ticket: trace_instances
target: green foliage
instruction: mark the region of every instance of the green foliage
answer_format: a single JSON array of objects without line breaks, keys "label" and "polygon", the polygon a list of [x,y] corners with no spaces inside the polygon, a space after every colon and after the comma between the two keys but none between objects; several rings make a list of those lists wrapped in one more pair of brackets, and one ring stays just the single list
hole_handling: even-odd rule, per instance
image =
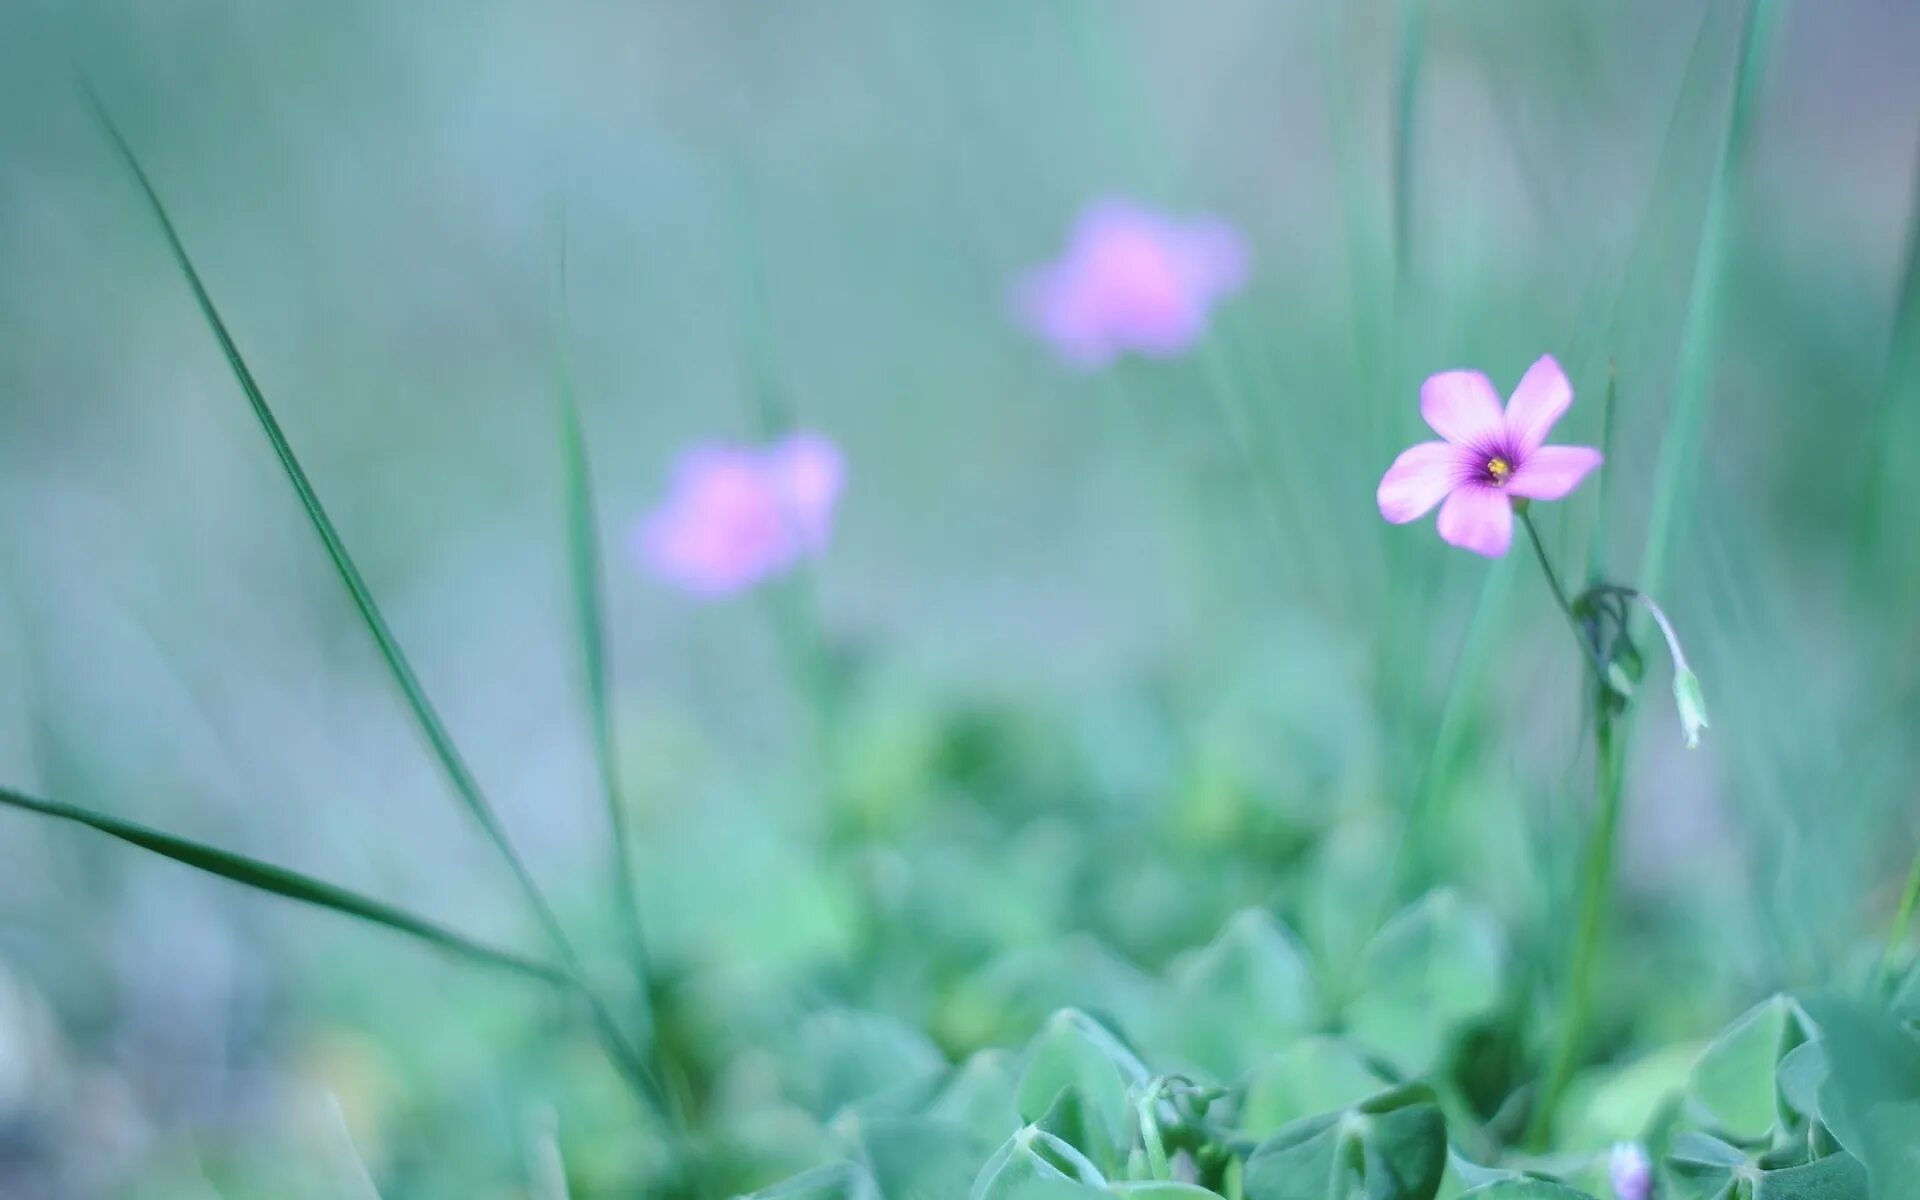
[{"label": "green foliage", "polygon": [[1262,910],[1248,910],[1234,916],[1218,939],[1204,949],[1175,963],[1171,970],[1171,1003],[1166,1011],[1174,1023],[1166,1039],[1171,1049],[1215,1077],[1230,1078],[1246,1063],[1316,1026],[1319,1002],[1309,963],[1293,934]]},{"label": "green foliage", "polygon": [[1694,1066],[1687,1093],[1691,1116],[1704,1127],[1742,1145],[1764,1144],[1776,1131],[1791,1126],[1793,1114],[1783,1111],[1777,1082],[1783,1058],[1809,1038],[1805,1016],[1796,1002],[1785,996],[1776,996],[1751,1009],[1710,1044]]},{"label": "green foliage", "polygon": [[1245,1188],[1249,1200],[1341,1200],[1358,1194],[1372,1200],[1430,1200],[1438,1190],[1447,1160],[1445,1121],[1431,1088],[1408,1086],[1384,1092],[1347,1109],[1294,1122],[1263,1142],[1247,1161]]},{"label": "green foliage", "polygon": [[1437,891],[1388,922],[1363,951],[1356,994],[1347,1009],[1347,1024],[1356,1039],[1388,1060],[1404,1075],[1421,1075],[1433,1070],[1444,1047],[1474,1020],[1488,1015],[1503,1001],[1506,954],[1503,938],[1492,920],[1450,891]]}]

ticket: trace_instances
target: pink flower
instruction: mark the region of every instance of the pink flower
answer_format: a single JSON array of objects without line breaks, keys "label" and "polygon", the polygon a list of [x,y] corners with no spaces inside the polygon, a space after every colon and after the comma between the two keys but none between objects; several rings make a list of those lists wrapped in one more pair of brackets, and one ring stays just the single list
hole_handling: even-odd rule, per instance
[{"label": "pink flower", "polygon": [[1609,1158],[1609,1181],[1616,1200],[1650,1200],[1653,1182],[1652,1166],[1645,1151],[1636,1143],[1622,1142],[1613,1145]]},{"label": "pink flower", "polygon": [[1603,460],[1600,452],[1587,446],[1545,446],[1545,437],[1574,400],[1571,385],[1553,357],[1544,355],[1528,369],[1502,412],[1499,396],[1484,373],[1452,370],[1429,377],[1421,387],[1421,413],[1429,425],[1446,440],[1415,445],[1396,458],[1379,485],[1377,499],[1382,516],[1394,524],[1410,523],[1444,500],[1438,519],[1438,531],[1446,542],[1492,558],[1505,555],[1512,536],[1512,498],[1555,501],[1567,495]]},{"label": "pink flower", "polygon": [[1090,206],[1080,216],[1065,254],[1058,260],[1028,273],[1018,285],[1014,303],[1024,326],[1051,345],[1069,365],[1082,369],[1099,368],[1127,350],[1162,359],[1185,351],[1200,338],[1213,303],[1242,287],[1248,271],[1247,252],[1238,234],[1223,221],[1206,216],[1183,223],[1124,200],[1104,200]]},{"label": "pink flower", "polygon": [[799,433],[769,447],[708,444],[685,451],[677,462],[671,494],[637,528],[633,544],[640,561],[654,575],[692,594],[711,599],[739,592],[823,550],[829,538],[834,508],[843,483],[845,465],[834,443],[817,434]]}]

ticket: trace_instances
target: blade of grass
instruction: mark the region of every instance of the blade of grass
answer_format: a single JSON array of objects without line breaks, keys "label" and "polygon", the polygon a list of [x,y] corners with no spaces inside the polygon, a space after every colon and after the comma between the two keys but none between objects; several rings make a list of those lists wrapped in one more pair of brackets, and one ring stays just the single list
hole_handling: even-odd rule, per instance
[{"label": "blade of grass", "polygon": [[653,1003],[654,973],[639,902],[625,794],[619,762],[610,695],[611,685],[604,610],[604,590],[595,499],[585,437],[574,393],[567,329],[566,246],[563,227],[560,249],[556,364],[563,446],[570,567],[593,743],[609,825],[616,904],[625,933],[646,1032],[646,1073],[675,1129],[685,1130],[686,1117],[680,1092],[663,1084],[666,1078]]},{"label": "blade of grass", "polygon": [[87,827],[132,845],[243,886],[380,925],[479,963],[500,967],[546,983],[566,987],[573,981],[566,971],[515,953],[487,946],[439,924],[308,875],[63,802],[43,799],[7,788],[0,788],[0,804]]},{"label": "blade of grass", "polygon": [[309,480],[194,265],[164,205],[136,155],[96,95],[88,88],[85,93],[99,122],[139,186],[198,305],[337,572],[451,785],[513,874],[537,920],[587,1003],[617,1063],[651,1106],[665,1114],[664,1093],[613,1020],[603,1001],[586,983],[581,962],[549,902],[512,843],[493,808],[425,692]]},{"label": "blade of grass", "polygon": [[614,890],[635,970],[644,991],[652,975],[635,882],[636,878],[610,699],[610,676],[604,608],[604,586],[593,484],[583,428],[574,391],[567,322],[566,242],[563,228],[559,253],[555,364],[562,443],[570,574],[592,738],[612,844]]},{"label": "blade of grass", "polygon": [[1911,449],[1910,420],[1901,410],[1920,396],[1920,158],[1916,158],[1907,228],[1906,252],[1872,428],[1873,437],[1859,499],[1859,513],[1854,529],[1852,572],[1855,595],[1865,604],[1867,587],[1882,566],[1881,541],[1885,528],[1889,485],[1898,475],[1894,464]]},{"label": "blade of grass", "polygon": [[1646,539],[1636,586],[1649,594],[1659,594],[1667,570],[1673,533],[1682,505],[1689,496],[1705,420],[1725,293],[1726,273],[1738,193],[1748,153],[1771,41],[1785,3],[1781,0],[1753,0],[1748,9],[1736,65],[1730,110],[1714,171],[1696,254],[1676,376],[1674,399],[1662,443]]},{"label": "blade of grass", "polygon": [[1401,36],[1395,82],[1396,96],[1392,143],[1392,235],[1396,300],[1401,298],[1409,280],[1412,254],[1412,218],[1413,176],[1415,167],[1417,102],[1425,39],[1427,0],[1402,0],[1400,19]]}]

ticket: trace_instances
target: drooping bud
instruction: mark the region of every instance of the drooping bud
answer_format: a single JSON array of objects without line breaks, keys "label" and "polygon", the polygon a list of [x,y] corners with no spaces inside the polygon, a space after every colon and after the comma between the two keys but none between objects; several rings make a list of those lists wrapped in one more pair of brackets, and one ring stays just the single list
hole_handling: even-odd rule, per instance
[{"label": "drooping bud", "polygon": [[1691,749],[1698,747],[1700,731],[1709,725],[1705,704],[1698,678],[1691,670],[1683,666],[1676,669],[1673,682],[1673,689],[1687,747]]},{"label": "drooping bud", "polygon": [[1673,691],[1686,745],[1690,749],[1698,747],[1700,731],[1709,725],[1703,693],[1698,679],[1691,669],[1675,628],[1659,605],[1646,595],[1633,589],[1600,584],[1596,589],[1640,603],[1647,609],[1659,628],[1667,644],[1673,666]]}]

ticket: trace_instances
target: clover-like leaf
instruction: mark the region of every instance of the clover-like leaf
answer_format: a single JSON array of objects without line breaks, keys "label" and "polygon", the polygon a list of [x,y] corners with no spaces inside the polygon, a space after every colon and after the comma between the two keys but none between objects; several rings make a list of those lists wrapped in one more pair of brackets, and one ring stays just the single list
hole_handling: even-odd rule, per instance
[{"label": "clover-like leaf", "polygon": [[1321,1035],[1299,1039],[1255,1069],[1248,1077],[1238,1119],[1240,1131],[1261,1138],[1305,1116],[1351,1106],[1377,1093],[1388,1085],[1356,1048],[1341,1039]]},{"label": "clover-like leaf", "polygon": [[1344,1200],[1357,1196],[1372,1200],[1432,1200],[1440,1185],[1447,1163],[1445,1121],[1432,1090],[1420,1084],[1388,1090],[1348,1109],[1295,1121],[1263,1142],[1247,1161],[1243,1185],[1247,1200]]},{"label": "clover-like leaf", "polygon": [[1553,1181],[1522,1177],[1492,1181],[1461,1193],[1460,1200],[1594,1200],[1590,1193]]},{"label": "clover-like leaf", "polygon": [[1900,1189],[1920,1180],[1920,1036],[1894,1014],[1849,997],[1822,997],[1808,1002],[1821,1029],[1820,1043],[1829,1070],[1818,1089],[1819,1116],[1839,1143],[1865,1166],[1875,1186],[1875,1196],[1898,1196]]},{"label": "clover-like leaf", "polygon": [[1293,934],[1264,910],[1250,909],[1236,914],[1213,943],[1175,962],[1170,971],[1174,1000],[1168,1011],[1162,1041],[1170,1050],[1220,1079],[1232,1080],[1250,1063],[1262,1060],[1314,1026],[1321,1013],[1310,962]]},{"label": "clover-like leaf", "polygon": [[990,1049],[978,1052],[953,1069],[936,1090],[925,1111],[925,1115],[961,1125],[995,1145],[1009,1136],[1023,1124],[1016,1097],[1021,1075],[1018,1059],[1007,1050]]},{"label": "clover-like leaf", "polygon": [[923,1084],[932,1080],[945,1066],[944,1056],[924,1034],[893,1019],[876,1014],[845,1010],[830,1010],[813,1014],[803,1021],[783,1052],[783,1076],[789,1096],[815,1116],[827,1120],[849,1105],[906,1085]]},{"label": "clover-like leaf", "polygon": [[836,1127],[851,1136],[885,1200],[958,1200],[965,1195],[991,1142],[983,1142],[970,1131],[952,1123],[924,1118],[847,1118]]},{"label": "clover-like leaf", "polygon": [[1755,1145],[1767,1141],[1776,1127],[1787,1123],[1780,1101],[1777,1077],[1782,1058],[1812,1035],[1810,1024],[1797,1003],[1785,995],[1776,995],[1743,1014],[1704,1050],[1691,1071],[1687,1092],[1689,1116],[1709,1131],[1738,1144]]},{"label": "clover-like leaf", "polygon": [[968,1200],[1031,1200],[1037,1192],[1051,1195],[1063,1191],[1071,1193],[1076,1189],[1061,1184],[1103,1189],[1107,1181],[1096,1165],[1065,1141],[1032,1124],[1017,1132],[980,1169],[967,1193]]},{"label": "clover-like leaf", "polygon": [[1696,1132],[1684,1134],[1675,1141],[1666,1161],[1667,1172],[1674,1185],[1673,1200],[1869,1200],[1867,1173],[1858,1161],[1844,1152],[1809,1161],[1773,1165],[1768,1155],[1750,1159],[1742,1149],[1713,1136]]},{"label": "clover-like leaf", "polygon": [[1027,1065],[1014,1096],[1020,1117],[1063,1139],[1108,1169],[1116,1167],[1118,1158],[1128,1144],[1129,1088],[1146,1080],[1146,1067],[1116,1034],[1084,1013],[1069,1008],[1054,1015],[1027,1048]]},{"label": "clover-like leaf", "polygon": [[751,1195],[745,1200],[882,1200],[878,1187],[865,1167],[856,1163],[842,1162],[827,1165],[807,1171]]},{"label": "clover-like leaf", "polygon": [[1431,893],[1389,921],[1363,950],[1356,994],[1347,1007],[1347,1025],[1355,1039],[1411,1076],[1432,1070],[1449,1043],[1466,1025],[1496,1009],[1502,999],[1507,950],[1503,936],[1492,918],[1448,889]]}]

